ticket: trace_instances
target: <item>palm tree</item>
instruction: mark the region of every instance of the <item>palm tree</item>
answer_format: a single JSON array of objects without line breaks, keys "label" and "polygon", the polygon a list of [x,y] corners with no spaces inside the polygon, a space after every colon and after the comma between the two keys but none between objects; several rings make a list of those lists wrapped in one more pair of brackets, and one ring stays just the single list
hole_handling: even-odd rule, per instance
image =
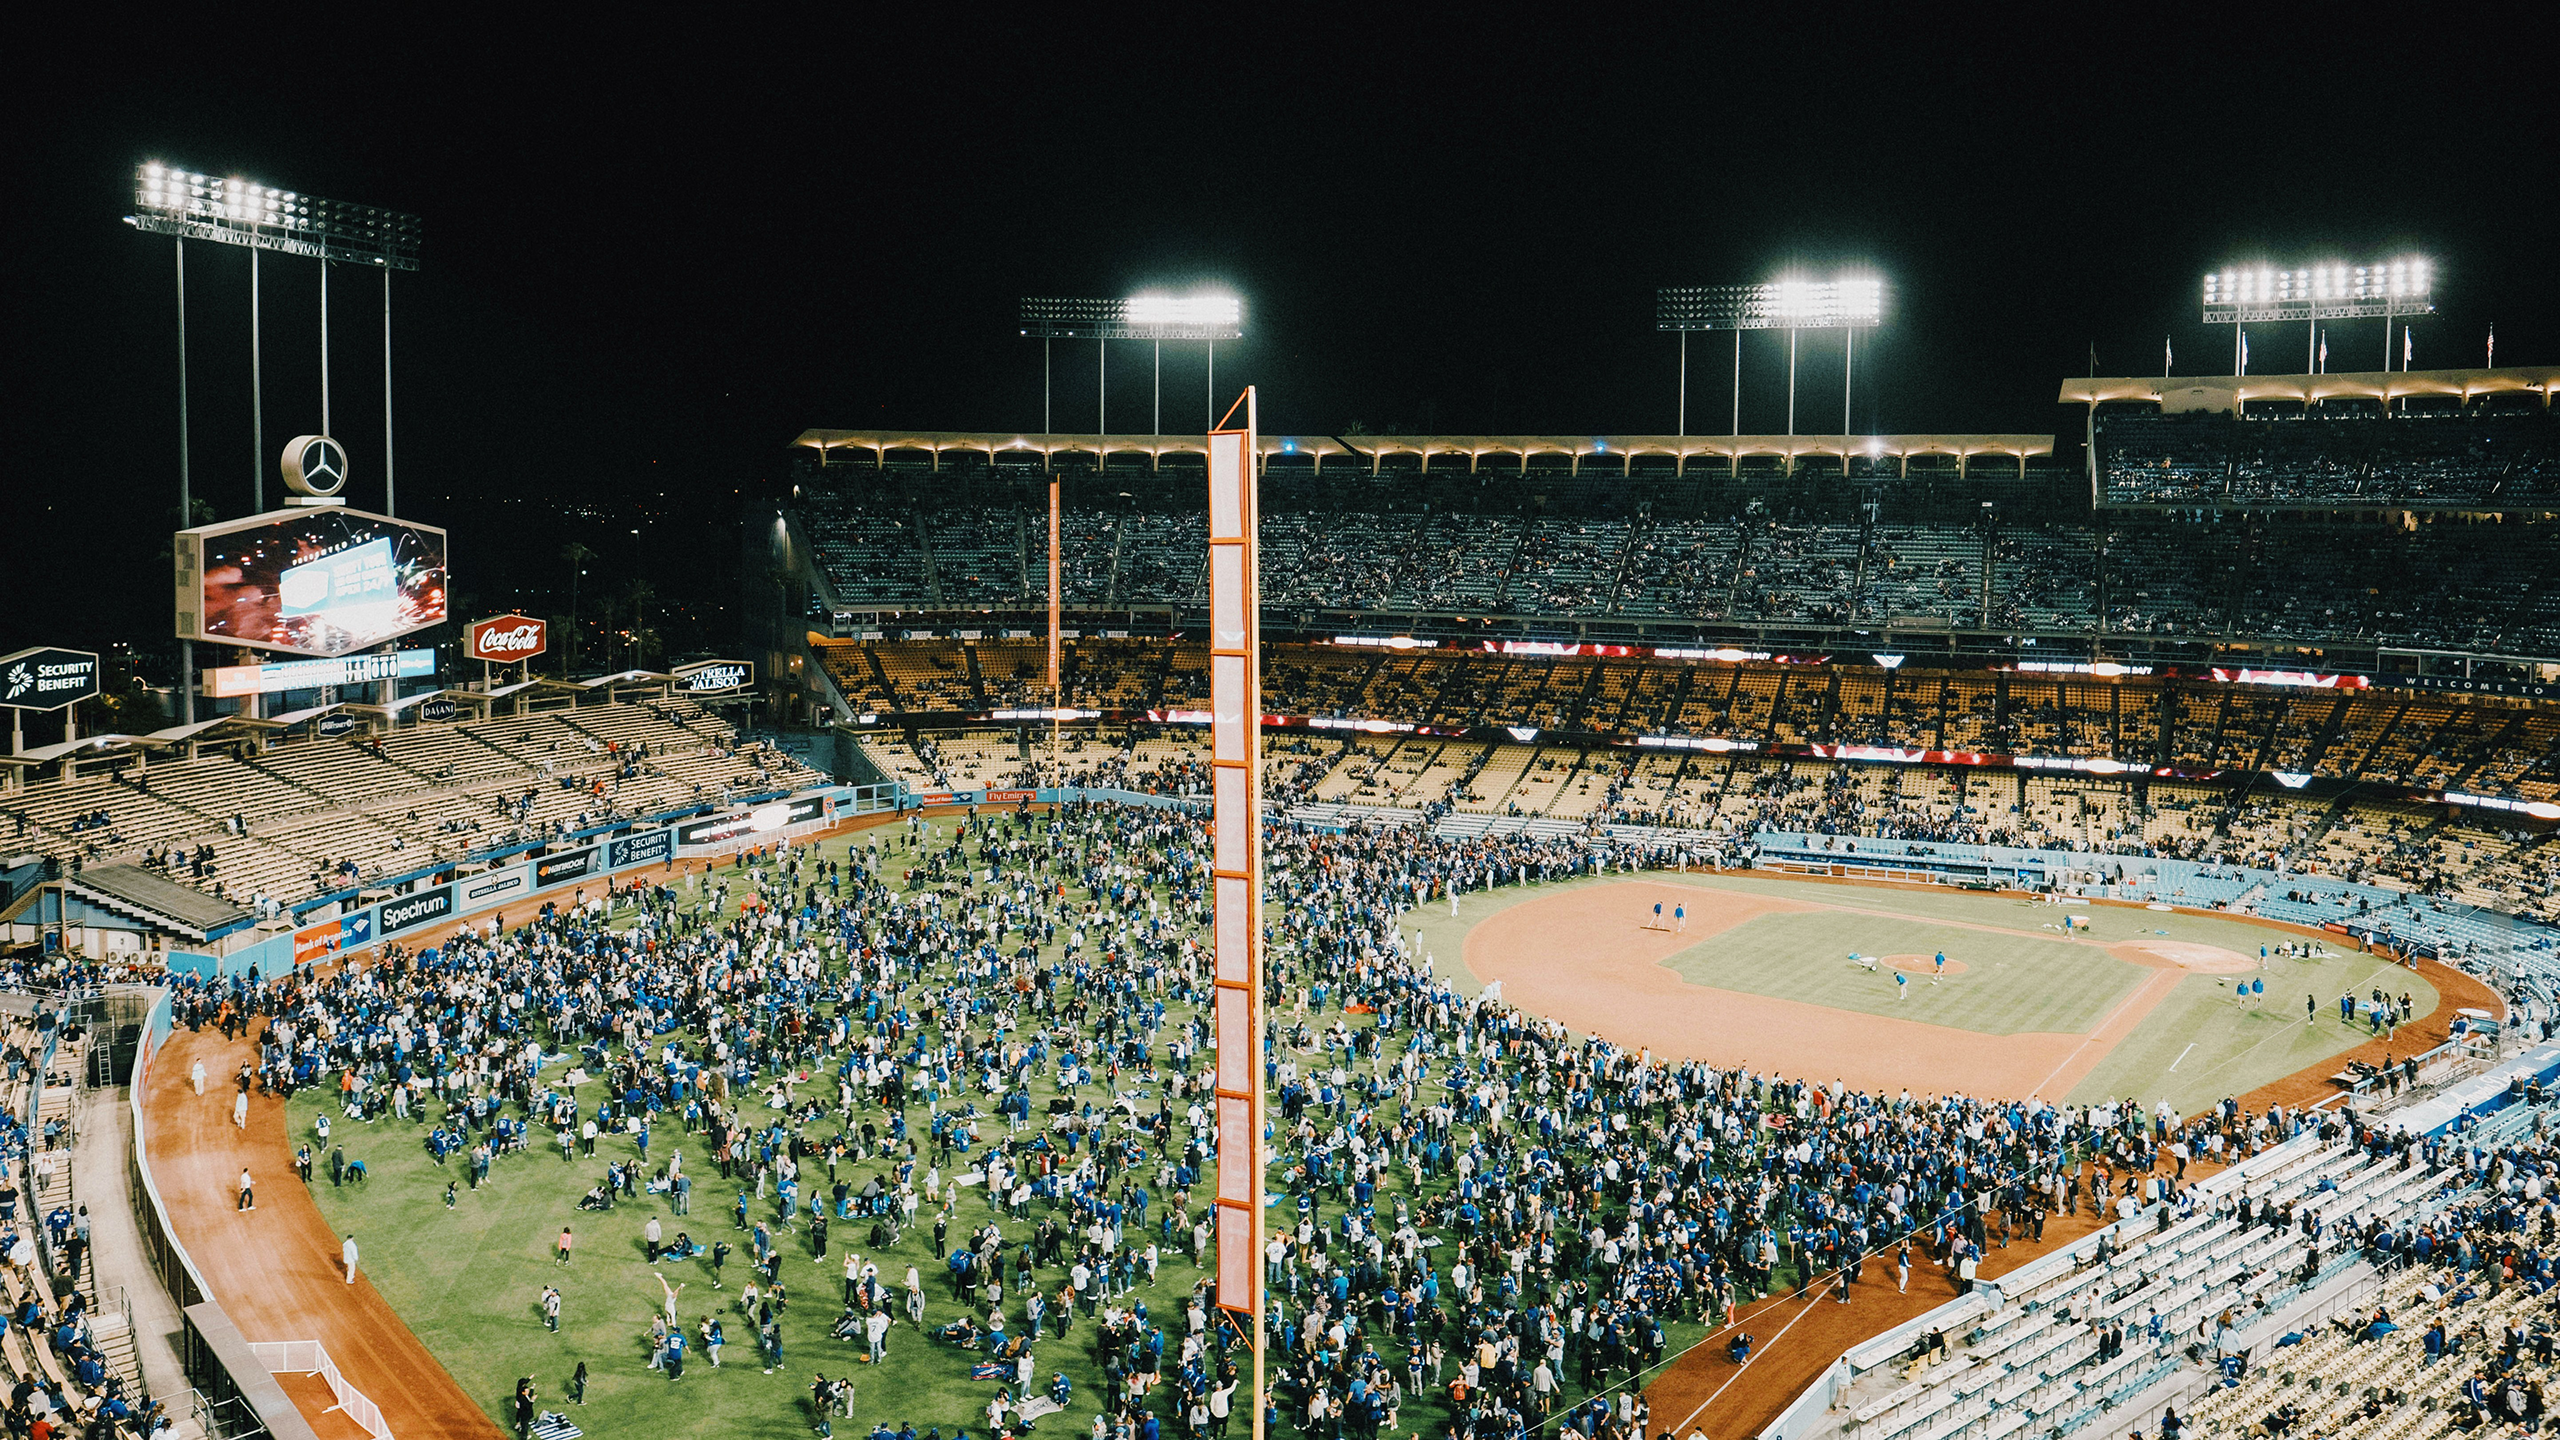
[{"label": "palm tree", "polygon": [[629,624],[624,632],[629,646],[631,668],[640,668],[641,636],[647,632],[644,610],[656,597],[653,585],[646,578],[634,577],[622,587],[621,601],[630,608]]},{"label": "palm tree", "polygon": [[595,552],[580,542],[570,541],[561,548],[560,559],[570,567],[572,578],[572,598],[566,673],[574,674],[577,665],[579,629],[579,580],[586,564],[595,557]]}]

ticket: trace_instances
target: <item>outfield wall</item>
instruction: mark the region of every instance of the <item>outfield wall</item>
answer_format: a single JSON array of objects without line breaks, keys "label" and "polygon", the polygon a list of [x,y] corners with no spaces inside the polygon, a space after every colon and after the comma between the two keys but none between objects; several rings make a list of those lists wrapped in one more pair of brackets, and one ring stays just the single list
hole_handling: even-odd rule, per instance
[{"label": "outfield wall", "polygon": [[[2473,953],[2517,972],[2520,951],[2560,971],[2560,929],[2487,910],[2435,910],[2410,892],[2326,876],[2144,855],[1773,831],[1756,832],[1761,867],[1791,873],[1942,883],[1974,883],[2033,890],[2068,888],[2093,897],[2248,915],[2342,934],[2377,947],[2450,963]],[[2287,891],[2319,896],[2310,902],[2287,898]]]}]

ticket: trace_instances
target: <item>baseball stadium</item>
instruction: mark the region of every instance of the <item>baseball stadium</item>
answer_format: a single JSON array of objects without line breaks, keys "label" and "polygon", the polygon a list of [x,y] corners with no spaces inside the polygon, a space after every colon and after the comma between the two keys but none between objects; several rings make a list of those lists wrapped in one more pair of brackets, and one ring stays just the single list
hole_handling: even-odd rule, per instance
[{"label": "baseball stadium", "polygon": [[[179,465],[173,625],[0,655],[0,1359],[26,1440],[2404,1440],[2535,1431],[2560,1380],[2560,367],[2418,368],[2406,323],[2435,315],[2437,277],[2413,255],[2365,266],[2214,270],[2201,320],[2232,376],[2086,373],[1880,434],[1855,423],[1883,283],[1854,269],[1661,291],[1650,333],[1680,373],[1672,434],[1283,433],[1278,363],[1246,359],[1264,321],[1226,294],[1025,300],[1012,313],[1044,369],[1036,431],[892,429],[897,394],[811,407],[761,434],[764,472],[717,502],[717,598],[662,638],[653,589],[579,541],[553,563],[502,548],[553,511],[636,538],[655,498],[527,504],[473,530],[391,443],[393,303],[422,267],[418,218],[142,161],[129,204],[153,307],[174,249],[182,450],[193,372],[265,363],[203,300],[205,280],[310,285],[322,326],[315,418],[270,434],[260,409],[258,485],[243,503]],[[329,288],[370,328],[381,310],[379,450],[330,429]],[[1797,347],[1835,346],[1840,432],[1798,434]],[[1750,433],[1746,370],[1787,346],[1783,433]],[[1071,433],[1049,383],[1098,355],[1091,431]],[[1154,423],[1111,394],[1114,366],[1158,380]],[[1973,432],[1974,413],[2059,415],[2051,433]],[[2303,373],[2253,373],[2245,348],[2300,346]],[[1167,354],[1206,381],[1163,418]]]}]

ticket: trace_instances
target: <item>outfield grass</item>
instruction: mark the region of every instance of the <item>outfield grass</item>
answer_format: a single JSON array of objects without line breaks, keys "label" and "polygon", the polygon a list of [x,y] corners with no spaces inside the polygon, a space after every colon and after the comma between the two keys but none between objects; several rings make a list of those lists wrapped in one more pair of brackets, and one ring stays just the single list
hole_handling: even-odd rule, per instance
[{"label": "outfield grass", "polygon": [[[424,1124],[385,1119],[371,1126],[350,1124],[332,1107],[335,1139],[372,1172],[364,1188],[333,1188],[322,1169],[312,1191],[333,1228],[358,1236],[368,1276],[461,1385],[504,1426],[517,1377],[534,1376],[546,1408],[566,1408],[581,1427],[597,1435],[808,1435],[809,1386],[818,1372],[855,1377],[853,1421],[836,1420],[839,1435],[860,1436],[876,1421],[983,1434],[985,1405],[1000,1383],[968,1379],[971,1354],[928,1340],[900,1320],[878,1371],[856,1362],[863,1346],[825,1338],[840,1306],[844,1241],[868,1242],[869,1221],[837,1221],[825,1265],[812,1263],[804,1231],[776,1235],[786,1251],[785,1371],[763,1375],[751,1325],[735,1307],[749,1268],[745,1235],[733,1227],[738,1185],[721,1181],[702,1138],[685,1136],[671,1122],[652,1133],[651,1170],[677,1147],[696,1183],[690,1217],[676,1218],[667,1199],[645,1194],[607,1214],[576,1212],[575,1204],[612,1159],[638,1156],[630,1137],[601,1138],[596,1158],[564,1163],[539,1126],[530,1151],[498,1162],[490,1185],[474,1193],[459,1157],[439,1168],[423,1150]],[[1035,1349],[1041,1391],[1059,1370],[1075,1381],[1074,1403],[1039,1426],[1056,1437],[1081,1436],[1099,1409],[1098,1325],[1080,1315],[1068,1340],[1046,1339]],[[677,1384],[648,1369],[648,1324],[663,1300],[656,1274],[687,1286],[678,1305],[690,1340],[713,1308],[723,1307],[727,1365],[715,1373],[696,1345]],[[879,1255],[855,1243],[897,1293],[910,1263],[924,1276],[928,1330],[962,1315],[947,1269],[932,1256],[929,1206],[902,1241]],[[643,1257],[642,1226],[654,1213],[669,1241],[680,1227],[706,1246],[725,1237],[734,1247],[725,1291],[712,1291],[708,1258],[651,1267]],[[1182,1302],[1202,1275],[1150,1229],[1160,1246],[1160,1280],[1131,1294],[1177,1335]],[[315,1088],[293,1098],[287,1115],[296,1144],[307,1139],[328,1092]],[[967,1189],[953,1216],[953,1244],[991,1216],[981,1190]],[[1417,1434],[1439,1430],[1444,1407],[1435,1397],[1406,1405],[1400,1429]],[[542,1288],[553,1283],[565,1296],[561,1333],[547,1332],[538,1313]],[[578,1233],[575,1261],[565,1271],[551,1261],[551,1242],[564,1222]],[[563,1405],[569,1374],[583,1360],[591,1374],[586,1408]],[[1686,1321],[1664,1327],[1672,1355],[1698,1341],[1704,1328]],[[1377,1199],[1382,1209],[1411,1188],[1403,1172],[1390,1172]],[[1002,1220],[1009,1251],[1046,1212],[1035,1206],[1032,1221]],[[745,1123],[760,1126],[773,1114],[756,1096],[741,1098]],[[855,1184],[890,1167],[877,1161],[843,1171]],[[1010,1329],[1021,1326],[1020,1298],[1006,1295]],[[441,1199],[448,1179],[462,1185],[453,1211]],[[1051,1266],[1038,1277],[1052,1295],[1063,1277]],[[821,1168],[802,1189],[813,1196],[827,1188]],[[1168,1005],[1168,1026],[1190,1018],[1190,1008]],[[1035,1107],[1055,1090],[1045,1079],[1034,1082]],[[752,1212],[770,1220],[777,1210],[769,1199]],[[910,1125],[922,1134],[922,1106],[910,1110]],[[544,1072],[555,1083],[566,1061]]]},{"label": "outfield grass", "polygon": [[[1694,984],[2001,1036],[2025,1033],[2081,1033],[2094,1029],[2149,973],[2094,948],[2046,938],[1828,910],[1761,915],[1672,956],[1665,965]],[[1926,973],[1913,973],[1907,987],[1898,985],[1891,965],[1869,970],[1849,960],[1849,955],[1933,955],[1941,951],[1964,969],[1940,980]]]}]

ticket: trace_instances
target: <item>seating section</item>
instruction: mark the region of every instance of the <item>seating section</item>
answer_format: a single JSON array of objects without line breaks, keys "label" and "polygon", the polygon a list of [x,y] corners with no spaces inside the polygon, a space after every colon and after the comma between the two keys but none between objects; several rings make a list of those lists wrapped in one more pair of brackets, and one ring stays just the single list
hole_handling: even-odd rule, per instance
[{"label": "seating section", "polygon": [[[2289,1332],[2300,1337],[2271,1350],[2238,1381],[2217,1387],[2184,1413],[2198,1433],[2248,1434],[2272,1420],[2291,1433],[2372,1436],[2387,1440],[2431,1440],[2447,1435],[2510,1433],[2501,1423],[2523,1418],[2505,1411],[2501,1382],[2503,1339],[2512,1327],[2526,1335],[2525,1360],[2548,1319],[2548,1297],[2537,1283],[2505,1284],[2484,1255],[2477,1267],[2441,1247],[2424,1261],[2396,1264],[2343,1315]],[[2488,1153],[2534,1140],[2553,1118],[2549,1105],[2521,1105],[2495,1112],[2461,1140]],[[2533,1243],[2524,1226],[2503,1225],[2498,1204],[2476,1201],[2466,1206],[2469,1238],[2486,1250]],[[2366,1191],[2409,1192],[2427,1183],[2404,1175],[2366,1185]],[[2475,1402],[2469,1383],[2483,1375],[2486,1406]]]},{"label": "seating section", "polygon": [[[2251,1223],[2241,1224],[2224,1195],[2214,1193],[2193,1217],[2160,1228],[2148,1222],[2122,1225],[2101,1245],[2087,1241],[2002,1278],[1977,1297],[1963,1331],[1947,1330],[1943,1348],[1874,1355],[1842,1403],[1860,1440],[1983,1440],[2076,1433],[2153,1388],[2192,1371],[2185,1349],[2200,1334],[2238,1334],[2280,1318],[2364,1260],[2357,1246],[2311,1245],[2307,1227],[2291,1223],[2297,1207],[2317,1210],[2322,1225],[2359,1233],[2423,1222],[2459,1193],[2462,1172],[2372,1158],[2352,1145],[2323,1145],[2306,1135],[2267,1156],[2238,1187],[2249,1196]],[[2243,1391],[2231,1391],[2187,1416],[2197,1435],[2222,1430],[2209,1417],[2246,1415]],[[2337,1420],[2309,1425],[2304,1434],[2344,1433],[2351,1390],[2322,1384],[2320,1393],[2341,1412]],[[2287,1349],[2262,1369],[2262,1379],[2297,1370],[2330,1378],[2315,1355],[2297,1361]]]},{"label": "seating section", "polygon": [[2560,434],[2547,412],[2537,409],[2399,413],[2324,411],[2278,418],[2235,418],[2227,414],[2172,415],[2100,413],[2095,429],[2101,487],[2109,504],[2398,507],[2547,508],[2560,496]]},{"label": "seating section", "polygon": [[262,749],[244,742],[192,760],[118,764],[117,773],[35,784],[6,809],[22,845],[86,859],[132,859],[237,903],[280,905],[470,854],[718,801],[824,783],[826,777],[768,745],[742,745],[730,727],[683,701],[592,705],[334,739],[313,738]]},{"label": "seating section", "polygon": [[[1757,494],[1755,478],[1677,483],[1552,472],[1338,486],[1275,469],[1265,479],[1258,559],[1265,605],[1416,616],[1794,626],[1841,633],[1950,630],[2049,636],[2229,637],[2273,642],[2379,644],[2548,660],[2560,656],[2560,588],[2537,583],[2560,490],[2560,433],[2546,414],[2476,409],[2468,413],[2268,419],[2101,415],[2098,428],[2113,498],[2151,508],[2086,510],[2086,489],[2047,473],[2014,504],[1982,502],[1888,467],[1852,466],[1882,488],[1784,498]],[[796,509],[824,595],[840,613],[1032,609],[1046,602],[1045,503],[1011,466],[924,469],[806,468]],[[1061,516],[1063,603],[1081,610],[1194,609],[1205,603],[1205,520],[1199,484],[1152,474],[1085,478],[1067,470]]]}]

